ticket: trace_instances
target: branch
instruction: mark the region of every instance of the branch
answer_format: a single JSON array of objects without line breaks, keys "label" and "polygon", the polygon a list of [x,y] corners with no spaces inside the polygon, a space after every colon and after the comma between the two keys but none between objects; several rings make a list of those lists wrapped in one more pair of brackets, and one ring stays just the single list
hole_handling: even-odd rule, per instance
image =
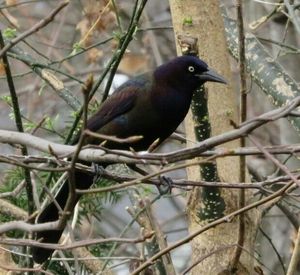
[{"label": "branch", "polygon": [[[122,160],[126,163],[134,162],[135,163],[147,163],[142,161],[144,155],[148,164],[160,165],[165,162],[166,158],[172,156],[172,153],[150,153],[145,155],[143,154],[133,154],[126,151],[121,151],[129,157],[118,158],[117,152],[113,151],[105,155],[102,149],[96,148],[94,154],[90,154],[92,150],[87,148],[82,151],[84,159],[88,158],[91,161],[105,161],[105,159],[114,163]],[[61,159],[58,161],[57,157],[52,157],[29,155],[25,156],[12,154],[0,154],[0,162],[21,165],[32,163],[43,163],[64,166],[68,166],[69,162]],[[238,156],[242,155],[246,156],[255,155],[260,156],[264,154],[261,151],[254,147],[234,148],[227,149],[226,147],[219,147],[214,150],[208,150],[199,154],[198,156],[205,157],[217,155],[223,155],[224,157],[231,156]],[[264,146],[263,148],[273,155],[291,155],[300,152],[300,144],[288,144],[284,145]],[[76,149],[69,145],[65,148],[68,152],[61,151],[61,155],[66,155],[71,154]],[[49,168],[50,170],[57,171],[65,171],[67,167],[65,168]],[[31,167],[33,169],[50,171],[45,167]],[[176,151],[176,153],[183,152],[181,153],[186,154],[186,150],[191,150],[184,148]],[[85,166],[78,164],[77,169],[85,169]],[[60,144],[58,146],[66,146]],[[196,146],[192,148],[198,147]]]},{"label": "branch", "polygon": [[11,48],[19,42],[32,34],[38,31],[45,26],[52,22],[54,18],[63,8],[69,4],[69,0],[66,0],[62,3],[56,8],[46,17],[41,20],[36,24],[28,30],[24,32],[17,37],[11,40],[0,52],[0,58]]},{"label": "branch", "polygon": [[299,14],[298,16],[295,12],[295,9],[296,1],[292,1],[293,5],[291,5],[289,0],[284,0],[284,3],[288,11],[290,20],[292,21],[294,25],[296,30],[297,30],[298,34],[300,34],[300,25]]},{"label": "branch", "polygon": [[[148,258],[154,255],[167,246],[165,238],[160,227],[158,223],[155,219],[152,212],[151,206],[151,202],[147,198],[143,200],[139,197],[136,198],[136,204],[132,207],[127,207],[127,211],[133,218],[136,217],[136,221],[144,232],[155,232],[152,238],[146,242],[145,246],[146,246],[148,253]],[[170,254],[167,254],[163,257],[161,263],[159,260],[156,264],[156,268],[159,274],[166,274],[171,275],[175,274],[174,268]],[[138,215],[141,209],[145,209],[145,210]]]},{"label": "branch", "polygon": [[[244,25],[243,12],[243,5],[241,0],[236,0],[237,23],[238,33],[238,42],[239,46],[238,53],[239,64],[240,84],[239,104],[240,108],[239,117],[239,122],[242,123],[247,119],[247,85],[246,80],[247,74],[246,70],[245,41]],[[235,248],[232,258],[230,262],[231,270],[234,273],[238,271],[238,266],[242,252],[245,240],[245,219],[244,214],[239,215],[238,228],[237,245]],[[246,156],[240,156],[239,167],[239,182],[246,182],[247,173]],[[243,208],[245,205],[245,192],[244,188],[239,190],[238,204],[238,208]],[[240,146],[245,148],[246,144],[246,138],[244,135],[240,140]]]},{"label": "branch", "polygon": [[0,199],[0,213],[4,214],[12,218],[21,219],[27,219],[28,217],[28,216],[27,212],[11,203],[3,199]]},{"label": "branch", "polygon": [[[299,86],[293,78],[285,72],[284,68],[277,62],[269,54],[263,46],[254,35],[250,33],[245,33],[245,43],[247,55],[246,56],[247,68],[253,80],[271,100],[272,104],[276,106],[283,106],[296,97],[300,92]],[[228,47],[231,54],[234,58],[238,59],[238,46],[237,22],[227,16],[225,8],[222,9]],[[289,117],[293,127],[298,131],[300,131],[300,119],[295,117]]]},{"label": "branch", "polygon": [[299,263],[300,257],[300,229],[299,227],[296,240],[294,244],[294,248],[291,260],[289,265],[288,270],[286,274],[289,275],[293,275],[297,273],[297,267]]},{"label": "branch", "polygon": [[0,242],[1,244],[18,246],[31,246],[54,250],[68,250],[80,247],[106,243],[112,242],[127,243],[134,243],[132,244],[143,242],[147,239],[152,237],[154,233],[150,233],[148,234],[135,239],[123,238],[116,238],[96,239],[84,240],[80,241],[76,241],[71,244],[60,244],[42,243],[35,241],[26,239],[22,239],[0,238]]},{"label": "branch", "polygon": [[210,223],[200,228],[193,233],[183,239],[176,242],[165,249],[162,250],[154,256],[150,258],[135,270],[131,275],[136,275],[138,274],[147,267],[151,265],[158,259],[163,255],[184,244],[188,242],[200,234],[218,225],[226,222],[230,222],[233,218],[237,216],[261,205],[277,197],[284,195],[285,193],[294,183],[292,180],[291,182],[271,195],[251,204],[248,205],[229,214]]},{"label": "branch", "polygon": [[[11,98],[13,111],[14,115],[14,118],[18,132],[24,132],[24,130],[21,113],[20,109],[19,100],[16,91],[12,75],[9,62],[5,50],[2,58],[6,76],[9,89]],[[33,195],[32,182],[29,169],[25,167],[26,168],[23,168],[26,184],[25,189],[26,187],[28,211],[30,215],[34,210]],[[0,30],[0,43],[1,49],[5,48],[4,40],[3,39],[2,33]],[[22,146],[21,151],[24,156],[28,155],[28,151],[26,146]]]},{"label": "branch", "polygon": [[63,82],[53,73],[48,69],[45,68],[45,66],[35,66],[39,62],[35,59],[28,53],[24,51],[19,47],[16,46],[8,52],[9,56],[13,58],[17,59],[21,61],[29,67],[40,77],[68,104],[72,109],[76,111],[80,108],[81,104],[77,98],[70,90],[66,88]]},{"label": "branch", "polygon": [[[115,163],[119,162],[141,164],[145,164],[145,162],[158,165],[162,162],[165,164],[189,159],[200,156],[205,151],[216,146],[241,137],[247,135],[257,128],[267,123],[289,115],[300,103],[300,96],[290,101],[286,106],[267,112],[253,119],[247,121],[238,128],[227,132],[220,135],[209,138],[199,143],[194,147],[163,154],[143,153],[135,153],[124,151],[112,150],[111,153],[116,155],[105,155],[105,153],[102,149],[97,150],[92,146],[82,150],[79,155],[79,159],[91,162],[95,161],[100,163],[103,162]],[[52,152],[59,157],[64,157],[72,155],[74,153],[76,146],[62,145],[25,133],[21,133],[4,130],[0,130],[0,142],[5,143],[24,145],[35,149],[42,152],[48,153]],[[226,152],[221,152],[224,156],[229,155],[233,155],[229,152],[234,152],[234,149]],[[285,151],[280,152],[290,153],[290,148]],[[257,151],[251,149],[252,153],[257,153]],[[244,150],[244,154],[248,150]]]},{"label": "branch", "polygon": [[263,147],[254,137],[250,136],[248,136],[249,140],[260,150],[262,151],[266,158],[273,162],[275,165],[287,175],[300,187],[300,182],[289,170],[287,166],[283,164],[271,154],[266,150]]},{"label": "branch", "polygon": [[33,232],[38,232],[48,230],[54,230],[59,229],[59,225],[60,225],[59,221],[43,223],[41,224],[30,224],[24,221],[10,221],[12,222],[7,222],[0,225],[0,234],[13,230],[19,230],[32,233]]}]

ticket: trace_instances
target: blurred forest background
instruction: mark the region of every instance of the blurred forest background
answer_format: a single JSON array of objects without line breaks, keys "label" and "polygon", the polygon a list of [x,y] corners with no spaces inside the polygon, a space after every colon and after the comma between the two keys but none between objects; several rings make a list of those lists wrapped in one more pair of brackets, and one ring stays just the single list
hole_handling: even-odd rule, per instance
[{"label": "blurred forest background", "polygon": [[[131,19],[136,0],[72,0],[45,26],[19,42],[7,52],[19,101],[25,131],[40,137],[63,144],[73,123],[76,112],[80,107],[82,102],[82,86],[91,73],[97,82],[118,50],[119,42]],[[133,213],[145,203],[150,203],[152,215],[165,236],[168,243],[172,243],[181,239],[189,234],[186,213],[188,190],[177,188],[173,189],[171,194],[160,197],[155,187],[143,185],[103,194],[87,195],[82,198],[77,218],[77,224],[71,238],[79,239],[120,237],[133,238],[140,235],[140,225],[133,222],[127,208]],[[246,0],[243,2],[245,32],[252,33],[265,48],[273,60],[281,64],[287,74],[299,82],[300,46],[300,1]],[[130,77],[152,69],[177,55],[169,3],[167,0],[152,0],[147,2],[135,33],[121,60],[111,87],[111,91]],[[286,274],[293,250],[299,223],[299,195],[295,189],[292,195],[288,196],[280,207],[276,206],[268,208],[263,215],[256,237],[254,257],[257,274]],[[55,254],[47,269],[54,274],[89,274],[103,271],[103,274],[129,274],[143,255],[144,244],[121,244],[109,243],[91,246],[88,252],[78,251],[73,254],[60,252]],[[12,0],[0,1],[0,27],[6,43],[10,40],[29,29],[60,5],[64,1]],[[23,180],[23,170],[13,165],[1,163],[0,193],[0,222],[23,219],[28,214],[13,210],[12,205],[27,211],[27,200],[25,188],[18,192],[11,193]],[[299,143],[299,134],[285,117],[259,128],[253,132],[263,145],[282,145]],[[249,75],[247,79],[248,95],[247,110],[249,119],[275,108],[272,101],[255,83]],[[272,162],[261,155],[247,156],[247,164],[252,181],[262,181],[284,175]],[[5,71],[2,63],[0,67],[0,129],[16,131]],[[3,245],[0,255],[5,251],[12,251],[11,255],[0,256],[0,267],[5,275],[7,266],[26,269],[28,251],[24,247]],[[177,274],[182,274],[191,264],[191,245],[186,243],[170,253]],[[41,70],[46,69],[62,82],[64,86],[74,97],[72,106],[66,103],[41,74]],[[98,108],[108,80],[106,76],[91,101],[89,110],[90,114]],[[296,154],[275,156],[296,173],[299,168],[299,161]],[[239,69],[237,61],[229,54],[233,80],[231,84],[236,91],[238,98],[239,84]],[[221,0],[220,4],[230,17],[236,18],[236,0]],[[181,140],[173,139],[160,148],[160,152],[169,152],[186,146]],[[41,183],[46,181],[47,173],[31,173],[36,190],[41,190]],[[19,149],[1,143],[0,156],[19,154]],[[122,174],[130,173],[124,165],[109,167],[110,171]],[[181,179],[187,177],[184,169],[167,174],[174,179]],[[24,232],[15,230],[4,234],[9,237],[20,238],[25,237]],[[259,190],[253,189],[252,198],[263,196]],[[42,203],[39,198],[35,198],[35,206],[39,209]],[[184,137],[184,126],[178,129],[179,136]],[[30,155],[42,154],[30,149]],[[67,257],[75,257],[75,261],[67,261]],[[293,15],[288,8],[293,5]],[[86,260],[80,260],[85,254]],[[238,110],[238,99],[235,104]]]}]

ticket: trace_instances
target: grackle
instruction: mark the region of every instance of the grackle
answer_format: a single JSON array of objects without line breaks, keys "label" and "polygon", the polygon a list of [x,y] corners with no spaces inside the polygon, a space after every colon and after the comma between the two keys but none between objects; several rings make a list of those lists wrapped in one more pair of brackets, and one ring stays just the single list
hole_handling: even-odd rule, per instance
[{"label": "grackle", "polygon": [[[119,87],[102,105],[99,111],[90,118],[87,123],[87,128],[92,131],[102,134],[124,138],[132,136],[142,136],[143,138],[133,143],[124,144],[108,141],[105,146],[111,149],[128,149],[130,147],[137,151],[147,150],[157,139],[158,141],[156,145],[160,144],[173,133],[186,116],[192,99],[193,92],[207,81],[225,83],[224,78],[209,68],[205,62],[193,56],[183,56],[175,58],[168,62],[158,67],[152,72],[141,75],[131,79]],[[52,202],[38,215],[37,223],[42,223],[59,220],[59,211],[54,202]],[[57,243],[62,235],[63,230],[49,230],[36,233],[36,239],[44,243]],[[77,189],[87,189],[93,184],[93,176],[80,171],[75,170],[75,183]],[[35,262],[42,263],[52,255],[53,250],[43,248],[33,247],[33,258]],[[68,197],[69,191],[68,183],[66,180],[54,198],[63,210]],[[100,144],[99,139],[91,137],[87,137],[86,144]],[[80,197],[78,193],[72,205],[73,210]]]}]

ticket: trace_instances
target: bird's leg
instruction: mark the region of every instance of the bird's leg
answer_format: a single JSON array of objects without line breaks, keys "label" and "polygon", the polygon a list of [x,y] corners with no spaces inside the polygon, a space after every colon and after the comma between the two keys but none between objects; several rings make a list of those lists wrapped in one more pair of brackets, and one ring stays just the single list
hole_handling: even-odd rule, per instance
[{"label": "bird's leg", "polygon": [[158,188],[160,195],[162,195],[171,194],[171,193],[173,186],[173,180],[169,177],[161,175],[160,177],[159,175],[159,178],[161,185],[156,187]]},{"label": "bird's leg", "polygon": [[[171,193],[173,182],[171,178],[169,177],[164,176],[160,176],[159,178],[160,184],[156,185],[157,188],[159,192],[162,196],[166,194]],[[144,176],[148,175],[148,173],[144,170],[140,168],[133,164],[134,165],[129,165],[127,166],[136,172]]]},{"label": "bird's leg", "polygon": [[94,170],[94,174],[93,183],[96,183],[100,178],[101,180],[101,178],[105,172],[105,168],[103,166],[93,162],[92,165],[92,169]]}]

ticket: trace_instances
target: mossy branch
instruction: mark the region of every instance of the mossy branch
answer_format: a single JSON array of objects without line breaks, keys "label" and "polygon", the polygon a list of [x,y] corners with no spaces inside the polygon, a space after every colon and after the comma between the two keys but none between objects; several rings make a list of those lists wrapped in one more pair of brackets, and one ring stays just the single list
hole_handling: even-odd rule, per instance
[{"label": "mossy branch", "polygon": [[[298,85],[295,81],[278,62],[275,61],[273,57],[269,54],[265,48],[253,34],[245,32],[246,63],[248,71],[255,82],[269,98],[274,106],[279,107],[285,106],[289,102],[296,97],[300,95],[300,90]],[[224,10],[223,11],[224,24],[229,51],[234,58],[238,59],[238,32],[236,20],[229,18]],[[299,132],[300,130],[300,118],[296,117],[287,117],[295,129]]]}]

